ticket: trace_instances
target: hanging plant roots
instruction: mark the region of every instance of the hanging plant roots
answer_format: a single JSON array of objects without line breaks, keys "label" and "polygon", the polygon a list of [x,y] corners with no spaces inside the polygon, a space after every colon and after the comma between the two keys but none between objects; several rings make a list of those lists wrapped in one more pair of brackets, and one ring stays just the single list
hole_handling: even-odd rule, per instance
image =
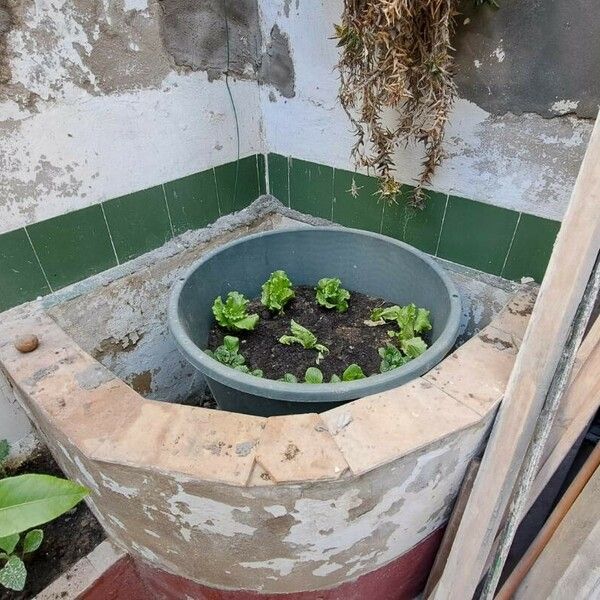
[{"label": "hanging plant roots", "polygon": [[[341,75],[340,102],[352,121],[357,139],[351,154],[357,164],[375,172],[380,179],[379,194],[385,200],[394,201],[402,185],[394,177],[393,151],[401,144],[419,142],[424,144],[425,154],[417,184],[408,203],[423,208],[425,201],[424,186],[429,185],[436,168],[443,159],[442,145],[446,123],[456,95],[456,88],[453,78],[453,60],[450,42],[458,0],[345,0],[341,24],[334,27],[342,52],[338,67]],[[383,113],[388,107],[399,110],[398,122],[391,130],[383,121]]]}]

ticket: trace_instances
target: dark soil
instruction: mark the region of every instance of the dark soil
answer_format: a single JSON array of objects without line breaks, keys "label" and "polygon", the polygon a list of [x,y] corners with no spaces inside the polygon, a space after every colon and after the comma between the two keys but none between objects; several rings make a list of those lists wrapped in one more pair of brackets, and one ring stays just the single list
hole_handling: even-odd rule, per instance
[{"label": "dark soil", "polygon": [[[316,302],[314,288],[301,285],[295,289],[296,296],[286,307],[282,314],[274,315],[263,306],[258,298],[251,301],[248,308],[249,313],[257,313],[261,316],[257,328],[251,332],[226,332],[215,323],[209,335],[208,348],[212,350],[221,345],[225,335],[235,335],[240,338],[240,351],[246,359],[246,364],[252,369],[261,368],[266,378],[279,379],[286,373],[293,373],[299,381],[303,381],[306,368],[316,366],[323,372],[326,383],[334,373],[340,376],[351,363],[357,363],[367,376],[379,373],[381,360],[377,350],[391,340],[386,333],[392,326],[369,327],[363,323],[369,318],[373,308],[393,304],[383,300],[352,291],[347,312],[343,313],[321,307]],[[317,335],[318,342],[325,345],[331,351],[320,363],[316,365],[317,351],[305,349],[298,344],[288,346],[277,342],[281,336],[289,333],[291,318]]]},{"label": "dark soil", "polygon": [[[81,502],[72,510],[53,521],[41,526],[44,532],[44,538],[39,550],[25,556],[25,561],[28,574],[25,590],[18,592],[8,591],[0,585],[0,600],[22,600],[32,598],[98,545],[105,537],[105,533],[85,503]],[[8,475],[16,475],[28,473],[39,473],[65,477],[47,450],[33,456]]]}]

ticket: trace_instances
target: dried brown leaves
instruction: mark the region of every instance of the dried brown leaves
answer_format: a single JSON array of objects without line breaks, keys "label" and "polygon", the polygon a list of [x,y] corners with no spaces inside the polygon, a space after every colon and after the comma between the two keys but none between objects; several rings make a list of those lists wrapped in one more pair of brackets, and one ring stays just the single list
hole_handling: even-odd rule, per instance
[{"label": "dried brown leaves", "polygon": [[[400,188],[394,176],[393,152],[398,145],[416,141],[425,144],[425,156],[417,185],[410,200],[413,205],[422,207],[424,203],[423,187],[430,183],[435,169],[443,159],[442,145],[445,126],[456,95],[450,40],[458,0],[344,0],[344,9],[340,26],[336,24],[336,33],[342,52],[338,66],[341,76],[340,101],[352,121],[357,139],[352,154],[357,164],[374,170],[380,179],[380,196],[393,201]],[[384,110],[391,107],[399,110],[400,114],[395,128],[391,129],[382,122]]]}]

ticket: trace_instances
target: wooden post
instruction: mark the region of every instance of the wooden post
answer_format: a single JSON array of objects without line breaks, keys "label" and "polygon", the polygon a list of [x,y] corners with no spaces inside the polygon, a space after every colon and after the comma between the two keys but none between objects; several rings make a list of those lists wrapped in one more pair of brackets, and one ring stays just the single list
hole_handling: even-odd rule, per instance
[{"label": "wooden post", "polygon": [[513,370],[467,506],[448,559],[446,567],[432,596],[436,600],[464,600],[472,598],[501,522],[534,431],[536,423],[566,343],[570,328],[600,249],[600,119],[597,119],[535,306]]}]

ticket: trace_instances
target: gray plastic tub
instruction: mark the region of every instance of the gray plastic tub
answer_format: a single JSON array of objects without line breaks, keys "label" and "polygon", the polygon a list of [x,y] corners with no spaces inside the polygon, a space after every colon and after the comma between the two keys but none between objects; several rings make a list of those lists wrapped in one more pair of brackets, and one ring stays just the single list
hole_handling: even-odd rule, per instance
[{"label": "gray plastic tub", "polygon": [[[168,316],[169,326],[179,348],[187,360],[203,374],[219,407],[225,410],[263,416],[323,411],[347,401],[394,388],[426,372],[439,362],[451,348],[457,336],[461,309],[458,292],[446,273],[425,254],[406,244],[384,236],[357,230],[332,227],[303,227],[255,234],[229,243],[206,255],[176,282],[171,294]],[[262,285],[274,270],[284,269],[295,285],[314,285],[322,277],[340,277],[345,288],[403,305],[412,302],[431,311],[431,346],[425,353],[400,368],[353,382],[314,384],[293,384],[250,376],[223,365],[203,352],[214,319],[211,309],[215,297],[237,290],[249,298],[259,296]]]}]

